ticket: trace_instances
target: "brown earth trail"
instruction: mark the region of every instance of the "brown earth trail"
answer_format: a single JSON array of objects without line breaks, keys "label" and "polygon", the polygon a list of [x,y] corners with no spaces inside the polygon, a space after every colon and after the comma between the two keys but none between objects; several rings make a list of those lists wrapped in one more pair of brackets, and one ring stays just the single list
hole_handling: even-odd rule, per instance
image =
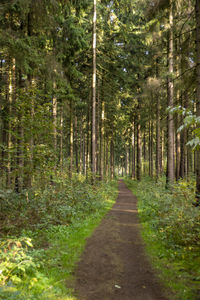
[{"label": "brown earth trail", "polygon": [[116,203],[111,210],[106,216],[90,238],[88,239],[86,247],[77,268],[75,289],[79,300],[167,300],[163,293],[161,286],[156,278],[147,258],[144,249],[144,245],[140,236],[138,215],[136,203],[137,199],[126,186],[123,181],[119,181],[119,194]]}]

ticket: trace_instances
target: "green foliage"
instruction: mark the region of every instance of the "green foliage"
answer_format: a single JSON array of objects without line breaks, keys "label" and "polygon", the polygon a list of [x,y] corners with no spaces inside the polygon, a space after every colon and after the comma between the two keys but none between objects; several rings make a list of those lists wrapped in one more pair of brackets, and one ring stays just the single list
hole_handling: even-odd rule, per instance
[{"label": "green foliage", "polygon": [[192,128],[193,138],[187,142],[187,145],[193,148],[193,150],[195,150],[199,149],[200,145],[200,127],[199,129],[200,121],[200,117],[198,117],[191,112],[191,111],[180,106],[175,106],[177,107],[171,108],[169,106],[167,110],[171,112],[173,114],[177,113],[183,116],[183,124],[179,127],[177,131],[180,132],[185,129],[188,128]]},{"label": "green foliage", "polygon": [[137,184],[131,180],[127,180],[128,185],[138,197],[138,206],[140,217],[143,227],[143,235],[155,267],[160,269],[162,274],[162,278],[166,284],[176,292],[176,299],[195,299],[199,291],[200,275],[200,262],[199,255],[200,243],[199,239],[200,233],[200,210],[192,206],[192,202],[195,196],[195,183],[192,179],[189,183],[183,180],[175,184],[172,191],[166,191],[164,179],[156,183],[151,180],[146,178],[142,182]]},{"label": "green foliage", "polygon": [[[20,194],[16,194],[10,191],[5,192],[1,191],[1,213],[0,217],[1,227],[0,233],[2,237],[0,241],[0,299],[17,299],[21,300],[34,299],[56,299],[71,299],[72,290],[66,288],[66,281],[71,279],[75,265],[83,249],[86,237],[90,235],[108,209],[112,206],[117,194],[117,182],[110,182],[106,184],[100,182],[93,186],[86,181],[84,177],[75,175],[70,182],[66,176],[59,176],[54,178],[52,185],[43,190],[42,189],[26,191]],[[16,234],[18,237],[6,237],[5,233],[12,235]]]}]

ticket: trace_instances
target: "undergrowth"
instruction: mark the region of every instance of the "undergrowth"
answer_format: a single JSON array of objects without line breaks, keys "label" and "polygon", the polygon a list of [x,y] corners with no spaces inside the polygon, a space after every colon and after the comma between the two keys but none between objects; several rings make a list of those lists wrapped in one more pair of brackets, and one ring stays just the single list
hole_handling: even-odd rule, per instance
[{"label": "undergrowth", "polygon": [[200,258],[199,254],[200,248],[200,209],[191,205],[194,200],[195,186],[195,182],[192,180],[188,182],[181,180],[173,186],[172,190],[165,190],[165,178],[161,179],[158,183],[149,178],[145,178],[139,183],[126,178],[127,185],[138,198],[138,206],[139,214],[142,225],[142,233],[147,246],[147,250],[149,253],[155,268],[159,269],[159,273],[166,286],[168,286],[174,293],[173,299],[191,300],[200,299]]},{"label": "undergrowth", "polygon": [[0,198],[0,299],[35,300],[69,300],[73,299],[73,291],[71,281],[73,277],[74,268],[84,247],[85,240],[99,223],[103,216],[113,204],[117,194],[117,183],[114,181],[107,183],[98,183],[94,185],[89,184],[84,178],[80,178],[76,176],[70,181],[65,178],[59,178],[50,186],[44,189],[36,189],[18,194],[8,191],[1,191]]}]

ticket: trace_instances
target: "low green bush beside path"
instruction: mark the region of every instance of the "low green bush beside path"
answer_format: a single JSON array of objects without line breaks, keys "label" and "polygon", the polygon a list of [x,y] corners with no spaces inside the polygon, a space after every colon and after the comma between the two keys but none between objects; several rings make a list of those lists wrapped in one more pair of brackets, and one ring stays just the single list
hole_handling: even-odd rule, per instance
[{"label": "low green bush beside path", "polygon": [[200,295],[200,258],[199,254],[200,248],[200,210],[192,205],[194,194],[195,186],[193,182],[179,181],[171,191],[165,189],[165,179],[161,180],[157,183],[149,178],[145,178],[141,182],[137,182],[130,179],[125,179],[127,185],[138,198],[138,208],[141,224],[142,222],[142,234],[154,267],[159,270],[158,274],[161,274],[161,278],[164,282],[174,293],[174,299],[189,300],[199,299]]},{"label": "low green bush beside path", "polygon": [[[107,183],[98,183],[94,187],[82,179],[75,178],[72,183],[66,182],[60,182],[49,188],[43,191],[33,191],[20,196],[13,193],[12,195],[4,195],[7,207],[1,206],[8,215],[8,220],[2,221],[0,245],[0,299],[39,300],[60,300],[67,300],[74,299],[72,295],[74,290],[70,288],[75,265],[79,258],[83,250],[86,238],[91,235],[94,229],[100,222],[105,213],[111,208],[116,198],[118,186],[116,181],[111,181]],[[14,205],[9,201],[9,197],[15,197],[15,203],[18,210],[15,211]],[[13,211],[12,216],[16,214],[16,220],[9,219],[9,210]],[[26,219],[26,223],[21,225],[20,221]],[[23,201],[23,205],[19,204]]]}]

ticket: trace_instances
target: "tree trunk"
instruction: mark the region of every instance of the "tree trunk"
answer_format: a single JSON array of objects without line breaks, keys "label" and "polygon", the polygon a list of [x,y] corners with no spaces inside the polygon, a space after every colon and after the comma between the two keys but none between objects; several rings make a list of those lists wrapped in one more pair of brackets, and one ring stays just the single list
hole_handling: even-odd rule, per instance
[{"label": "tree trunk", "polygon": [[72,178],[73,168],[73,162],[74,158],[73,154],[74,146],[73,139],[74,141],[73,130],[73,107],[72,100],[70,100],[70,164],[69,173],[69,177]]},{"label": "tree trunk", "polygon": [[[23,113],[22,108],[19,107],[18,110],[17,119],[18,117],[18,124],[17,128],[18,136],[16,141],[17,143],[17,150],[16,165],[17,173],[15,179],[15,190],[18,194],[19,193],[22,191],[23,187],[23,183],[24,175],[23,177],[24,167],[24,130],[23,117]],[[19,74],[19,87],[22,88],[22,75],[20,71]],[[29,174],[30,177],[33,174]]]},{"label": "tree trunk", "polygon": [[60,163],[61,173],[63,170],[63,121],[64,123],[63,116],[63,106],[61,106],[60,119]]},{"label": "tree trunk", "polygon": [[132,126],[132,171],[131,173],[132,179],[135,178],[135,124],[133,121]]},{"label": "tree trunk", "polygon": [[151,177],[153,177],[154,173],[154,167],[153,152],[154,154],[153,149],[153,140],[154,126],[153,121],[152,119],[151,126],[151,144],[150,142],[151,152],[150,150],[151,157],[150,162],[151,160]]},{"label": "tree trunk", "polygon": [[[167,158],[167,171],[166,182],[167,186],[169,186],[174,183],[174,131],[174,124],[173,115],[170,111],[168,114],[168,137]],[[170,1],[169,23],[170,28],[169,29],[169,49],[168,58],[169,72],[171,76],[172,76],[174,71],[173,54],[173,1],[171,0]],[[174,89],[172,77],[170,77],[168,77],[168,105],[171,109],[174,105],[173,101],[174,93]]]},{"label": "tree trunk", "polygon": [[149,164],[149,174],[150,178],[152,176],[151,165],[152,165],[151,162],[151,121],[149,118],[149,128],[148,132],[149,130],[148,134],[149,132],[148,143],[148,150]]},{"label": "tree trunk", "polygon": [[79,164],[79,173],[82,174],[83,172],[83,164],[84,156],[84,152],[83,139],[84,141],[83,132],[83,125],[82,118],[80,118],[80,125],[79,129],[80,135],[80,149]]},{"label": "tree trunk", "polygon": [[78,155],[78,125],[77,116],[75,116],[74,121],[74,144],[75,156],[76,170],[77,174],[79,172]]},{"label": "tree trunk", "polygon": [[54,170],[56,173],[57,165],[57,105],[56,88],[56,83],[54,79],[53,84],[53,91],[52,108],[53,125],[53,139],[54,155],[55,159],[54,166]]},{"label": "tree trunk", "polygon": [[143,157],[144,161],[143,170],[145,176],[146,173],[146,132],[144,127],[143,143]]},{"label": "tree trunk", "polygon": [[92,89],[92,175],[93,183],[95,183],[96,179],[96,13],[97,15],[96,8],[96,0],[92,0],[94,1],[93,8],[94,8],[93,15],[93,70]]},{"label": "tree trunk", "polygon": [[[196,0],[196,10],[195,8],[196,14],[196,49],[197,53],[196,70],[196,85],[197,83],[196,96],[197,100],[196,101],[196,113],[197,117],[200,117],[200,0]],[[196,198],[199,203],[200,201],[200,150],[197,150],[196,153]]]},{"label": "tree trunk", "polygon": [[102,181],[104,178],[104,115],[105,111],[104,111],[105,109],[104,102],[102,99],[101,110],[101,127],[100,136],[101,134],[100,139],[100,177]]},{"label": "tree trunk", "polygon": [[15,63],[15,59],[10,59],[9,63],[8,88],[8,112],[9,116],[8,123],[7,145],[7,152],[8,150],[7,159],[7,185],[6,183],[7,188],[10,188],[11,186],[12,180],[11,175],[12,161],[12,157],[11,153],[13,145],[12,140],[12,116],[13,118],[12,111],[12,107],[15,91],[15,67],[16,69]]},{"label": "tree trunk", "polygon": [[181,150],[180,136],[180,132],[177,132],[177,128],[178,129],[179,127],[180,122],[179,121],[179,115],[177,115],[176,118],[176,129],[177,134],[176,135],[176,180],[177,182],[180,176],[180,168],[181,154],[180,156]]},{"label": "tree trunk", "polygon": [[157,181],[160,175],[160,99],[158,94],[157,97],[157,102],[156,119],[156,179]]},{"label": "tree trunk", "polygon": [[141,133],[140,116],[138,111],[137,131],[137,180],[141,181],[141,173],[142,157],[142,148],[141,137]]}]

